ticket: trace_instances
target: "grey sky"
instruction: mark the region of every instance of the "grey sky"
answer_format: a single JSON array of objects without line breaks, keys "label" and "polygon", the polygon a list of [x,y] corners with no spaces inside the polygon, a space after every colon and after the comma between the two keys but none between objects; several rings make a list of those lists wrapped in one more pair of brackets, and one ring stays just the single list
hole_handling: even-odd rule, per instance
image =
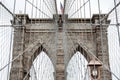
[{"label": "grey sky", "polygon": [[[119,64],[118,64],[115,62],[120,60],[120,54],[119,56],[120,49],[118,45],[118,40],[116,27],[114,26],[110,26],[108,29],[108,38],[109,48],[110,58],[111,68],[114,73],[120,77],[119,74],[120,76],[120,69],[119,71],[120,64],[118,61]],[[114,6],[113,1],[115,0],[100,0],[101,6],[101,12],[104,13],[108,13]],[[3,12],[2,14],[0,13],[0,25],[2,24],[6,24],[10,23],[7,21],[12,19],[11,18],[9,14],[0,8],[0,12]],[[16,13],[22,12],[23,14],[24,12],[24,0],[17,0],[16,7]],[[4,52],[3,50],[4,53],[0,54],[0,59],[4,59],[3,60],[1,60],[5,62],[3,63],[4,62],[0,63],[0,69],[3,65],[7,64],[8,60],[7,60],[4,58],[9,56],[7,54],[9,54],[8,52]],[[14,0],[1,0],[12,12],[13,10],[13,5]],[[93,13],[98,13],[97,0],[91,0],[92,13],[95,14]],[[3,77],[2,74],[3,72],[4,74],[8,71],[6,70],[1,72],[0,73],[0,79],[2,80],[6,80],[5,78],[7,77]],[[115,23],[115,15],[111,15],[109,19],[111,19],[111,23]],[[10,38],[10,34],[8,34],[12,32],[8,32],[6,37],[8,37],[4,39],[8,41],[7,43],[6,41],[6,44],[9,44],[9,40],[11,40],[7,38]],[[58,8],[58,12],[60,12],[60,1],[63,3],[63,0],[58,0],[57,0]],[[0,45],[1,47],[1,45],[5,47],[6,46],[5,43],[2,42],[1,42],[3,38],[1,36],[0,39],[0,43],[1,41]],[[29,11],[26,11],[26,13],[29,13],[30,18],[31,16],[31,11],[27,10]],[[0,28],[0,32],[3,32],[5,31]],[[4,48],[0,48],[1,53],[2,51],[2,50]],[[113,80],[117,80],[114,76],[113,79]],[[28,3],[27,7],[29,8],[30,6]],[[3,20],[7,22],[4,23]],[[120,1],[120,0],[117,0],[117,2]],[[8,56],[2,56],[5,55],[6,55]],[[10,31],[10,30],[11,29],[7,30]],[[9,15],[9,20],[8,18]],[[88,0],[84,0],[86,1]],[[0,34],[1,35],[3,33]],[[119,9],[120,11],[120,8]],[[87,11],[86,12],[87,14]],[[114,68],[115,67],[117,68]]]}]

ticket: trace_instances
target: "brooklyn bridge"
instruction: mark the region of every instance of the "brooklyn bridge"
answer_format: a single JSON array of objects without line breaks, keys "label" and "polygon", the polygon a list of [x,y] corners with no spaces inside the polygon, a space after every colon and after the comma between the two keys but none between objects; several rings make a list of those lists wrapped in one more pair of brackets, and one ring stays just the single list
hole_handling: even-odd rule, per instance
[{"label": "brooklyn bridge", "polygon": [[0,80],[120,80],[120,33],[119,29],[120,23],[120,0],[80,0],[0,0]]}]

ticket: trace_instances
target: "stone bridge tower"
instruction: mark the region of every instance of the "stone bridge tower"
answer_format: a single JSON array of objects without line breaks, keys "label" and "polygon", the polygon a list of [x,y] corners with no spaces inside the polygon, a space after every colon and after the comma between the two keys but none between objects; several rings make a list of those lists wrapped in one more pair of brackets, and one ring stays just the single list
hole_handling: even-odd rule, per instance
[{"label": "stone bridge tower", "polygon": [[[54,74],[55,80],[66,80],[66,74],[67,76],[66,68],[69,61],[76,51],[80,51],[88,61],[89,63],[92,58],[96,59],[97,58],[101,60],[102,61],[104,60],[104,64],[108,67],[109,67],[109,56],[108,52],[107,33],[107,27],[109,27],[105,25],[101,25],[102,27],[102,29],[98,23],[99,23],[99,16],[98,14],[92,15],[94,16],[90,19],[68,19],[67,15],[53,15],[53,19],[31,19],[25,14],[18,14],[15,16],[21,20],[19,21],[18,21],[15,19],[13,20],[14,24],[14,42],[13,55],[13,59],[19,55],[20,55],[12,64],[12,66],[10,74],[10,80],[23,80],[23,79],[27,73],[29,71],[34,60],[41,51],[45,51],[51,60],[53,64],[55,69],[55,73]],[[107,70],[102,67],[100,69],[101,75],[100,73],[100,78],[97,80],[103,80],[103,73],[105,73],[106,80],[111,80],[111,75]],[[106,19],[103,23],[105,23],[109,24],[110,21]],[[103,17],[107,14],[102,14],[101,17]],[[102,40],[101,37],[101,29],[102,31]],[[29,76],[28,74],[27,79],[29,80]],[[101,43],[101,39],[103,43],[102,45]],[[104,58],[103,60],[102,56],[104,56]]]}]

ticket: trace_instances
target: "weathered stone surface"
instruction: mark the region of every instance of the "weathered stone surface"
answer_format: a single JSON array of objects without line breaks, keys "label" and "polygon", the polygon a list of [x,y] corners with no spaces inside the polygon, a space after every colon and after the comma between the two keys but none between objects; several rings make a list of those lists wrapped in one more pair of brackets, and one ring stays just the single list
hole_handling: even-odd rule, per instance
[{"label": "weathered stone surface", "polygon": [[[46,52],[47,56],[48,55],[52,62],[56,71],[54,76],[56,80],[65,80],[66,78],[65,72],[66,70],[65,69],[72,56],[74,55],[76,51],[80,51],[88,61],[93,57],[91,54],[92,53],[98,57],[102,62],[103,60],[105,65],[109,67],[109,56],[108,51],[107,36],[106,32],[107,26],[104,26],[102,38],[103,39],[101,39],[101,34],[99,26],[93,26],[90,24],[90,19],[87,19],[87,23],[80,22],[82,20],[78,19],[73,19],[75,20],[69,19],[71,20],[67,19],[66,15],[63,15],[64,18],[65,16],[65,23],[63,22],[64,25],[61,26],[57,25],[56,24],[53,19],[40,20],[40,22],[38,21],[35,25],[33,21],[33,24],[30,24],[31,19],[27,18],[26,17],[26,22],[25,26],[22,26],[18,28],[15,28],[14,39],[13,58],[17,57],[20,53],[21,54],[23,55],[21,56],[12,63],[12,66],[10,76],[10,80],[23,80],[23,79],[25,76],[27,71],[29,71],[34,60],[39,54],[42,50]],[[101,80],[103,80],[103,75],[105,75],[107,79],[107,80],[111,80],[111,73],[106,70],[102,68],[101,69],[101,77],[100,75]],[[92,22],[95,23],[95,19],[98,19],[98,15],[94,15],[92,19]],[[102,40],[103,43],[103,47],[101,44],[101,40]],[[22,17],[22,15],[18,15],[17,17]],[[27,76],[28,80],[29,80],[29,76]],[[103,70],[104,72],[106,74],[103,74]],[[20,77],[15,77],[18,76]],[[60,30],[59,28],[60,26]],[[81,44],[82,42],[82,46]],[[104,60],[103,59],[104,56]]]}]

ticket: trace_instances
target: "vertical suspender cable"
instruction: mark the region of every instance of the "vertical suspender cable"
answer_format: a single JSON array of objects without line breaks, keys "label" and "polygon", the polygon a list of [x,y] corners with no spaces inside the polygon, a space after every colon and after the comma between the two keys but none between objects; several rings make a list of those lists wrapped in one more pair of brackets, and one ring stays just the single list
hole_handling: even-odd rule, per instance
[{"label": "vertical suspender cable", "polygon": [[[41,10],[41,0],[38,1],[40,1],[39,3],[39,7]],[[40,17],[40,10],[39,12],[39,19]],[[39,22],[40,24],[40,21]]]},{"label": "vertical suspender cable", "polygon": [[[2,7],[0,3],[0,12],[1,10],[0,18],[1,20],[2,14],[1,16],[2,12]],[[0,62],[0,68],[2,67],[2,63]],[[2,52],[0,48],[0,53],[1,53],[0,56],[1,55],[2,55]],[[0,57],[0,61],[3,61],[2,60],[1,56]],[[0,26],[0,33],[2,29],[1,28]],[[0,79],[1,77],[1,71],[0,73]],[[1,43],[0,46],[1,47],[2,47]],[[0,36],[1,36],[1,35],[0,34]]]},{"label": "vertical suspender cable", "polygon": [[89,0],[89,9],[90,21],[91,31],[90,35],[91,33],[91,40],[93,45],[93,39],[94,38],[93,34],[94,36],[93,31],[92,22],[91,17],[92,19],[91,14],[91,0]]},{"label": "vertical suspender cable", "polygon": [[[104,65],[105,64],[98,59],[100,62],[103,63],[103,67],[106,68],[109,72],[111,72],[117,79],[120,80],[113,72],[111,72],[111,70]],[[120,2],[108,13],[108,16],[120,4]],[[100,4],[99,4],[99,0],[98,0],[98,8],[99,8],[99,19],[100,19]],[[101,45],[103,45],[103,42],[102,41],[103,39],[101,39],[101,42],[102,44]],[[101,25],[101,21],[99,20],[100,21],[100,25]],[[103,49],[102,49],[102,53],[103,53]],[[106,18],[106,15],[105,18],[103,18],[104,19]],[[101,46],[101,48],[104,48]],[[105,78],[104,80],[106,80]],[[102,31],[101,31],[102,34]],[[101,35],[101,36],[103,36]],[[102,38],[102,37],[101,37]],[[104,75],[104,74],[103,75]]]},{"label": "vertical suspender cable", "polygon": [[[79,67],[80,64],[79,64],[79,59],[81,60],[79,53],[77,51],[78,55],[77,56],[78,56],[78,69],[81,69]],[[80,15],[79,15],[79,11],[78,11],[78,27],[80,22],[79,23]],[[79,3],[79,0],[77,0],[77,8],[79,8],[79,5],[80,3]],[[80,72],[79,72],[79,74],[78,74],[78,80],[80,80]],[[81,54],[81,52],[80,53]],[[79,71],[81,71],[79,70]]]},{"label": "vertical suspender cable", "polygon": [[[44,71],[44,65],[45,63],[44,62],[45,58],[44,60],[45,55],[41,56],[43,57],[42,60],[42,71],[41,76],[41,80],[43,80],[43,79],[44,75],[43,77]],[[42,0],[42,12],[44,10],[46,13],[45,7],[44,0]],[[45,15],[43,13],[42,18],[45,18]],[[45,24],[43,24],[43,27],[45,27]],[[47,36],[47,32],[46,35],[44,36]],[[42,33],[43,35],[45,34],[43,33]],[[43,23],[44,23],[44,22],[43,21]],[[43,36],[43,38],[44,38],[44,37]]]},{"label": "vertical suspender cable", "polygon": [[[10,36],[11,34],[10,38],[10,42],[9,55],[9,62],[11,58],[12,45],[12,36],[13,38],[12,34],[13,36],[12,32],[12,28],[11,26],[11,32]],[[9,77],[10,73],[9,72],[10,68],[10,64],[9,63],[8,68],[7,80],[9,80]],[[15,14],[16,1],[17,0],[14,0],[14,5],[13,10],[13,14]],[[14,21],[12,22],[12,26],[14,25]],[[14,20],[14,16],[13,19]]]},{"label": "vertical suspender cable", "polygon": [[89,0],[89,12],[90,18],[90,22],[92,25],[91,16],[91,0]]},{"label": "vertical suspender cable", "polygon": [[[103,64],[105,64],[104,56],[103,47],[103,31],[102,33],[103,30],[101,21],[101,17],[100,6],[100,0],[98,0],[98,5],[99,17],[100,30],[101,34],[100,32],[101,42],[101,48],[102,54]],[[106,80],[105,73],[104,69],[105,70],[103,67],[103,80]]]},{"label": "vertical suspender cable", "polygon": [[[11,30],[11,35],[10,33],[11,37],[10,35],[10,40],[9,53],[9,62],[11,59],[12,47],[13,35],[13,31],[12,33],[13,29],[12,26],[10,32]],[[7,80],[9,80],[10,70],[10,63],[8,66],[8,73]]]},{"label": "vertical suspender cable", "polygon": [[[16,4],[16,0],[14,0],[14,5],[13,12],[13,16],[15,14]],[[13,18],[14,20],[14,17]],[[12,24],[13,24],[13,23],[12,22]]]},{"label": "vertical suspender cable", "polygon": [[[85,8],[86,5],[84,5],[84,24],[86,21],[85,22],[86,15],[86,11],[85,10],[86,6]],[[85,0],[83,0],[83,4],[85,4]]]},{"label": "vertical suspender cable", "polygon": [[[84,13],[84,23],[83,21],[85,27],[86,25],[86,20],[85,22],[86,18],[85,20],[86,16],[86,11],[85,10],[86,6],[85,8],[86,5],[84,5],[84,11],[83,9]],[[85,43],[87,43],[87,30],[85,28],[85,33],[84,31],[85,37]],[[85,4],[85,0],[83,0],[83,4]]]},{"label": "vertical suspender cable", "polygon": [[[37,9],[36,7],[36,12],[35,16],[36,20],[35,23],[37,23]],[[37,8],[38,4],[37,0],[36,1],[36,6]]]},{"label": "vertical suspender cable", "polygon": [[[116,22],[117,32],[118,36],[119,48],[120,46],[120,38],[119,25],[118,16],[117,7],[115,7],[115,12]],[[114,6],[116,6],[116,0],[114,0]],[[118,65],[119,65],[119,64],[118,63]]]},{"label": "vertical suspender cable", "polygon": [[[119,25],[118,18],[117,7],[115,7],[115,11],[116,21],[116,25],[118,34],[119,42],[119,48],[120,46],[120,38]],[[116,0],[114,0],[114,6],[116,6]]]},{"label": "vertical suspender cable", "polygon": [[12,25],[14,28],[15,17],[14,19],[15,14],[16,4],[16,0],[14,0],[14,4],[13,11],[13,16],[14,14],[13,19]]},{"label": "vertical suspender cable", "polygon": [[[3,62],[3,58],[1,56],[3,56],[3,45],[0,45],[0,51],[1,49],[0,54],[1,52],[0,60],[1,61],[0,64],[1,62],[0,69],[2,66]],[[1,15],[2,13],[3,15],[3,10],[4,12],[2,5],[0,9],[1,9],[1,14],[0,14],[1,16],[1,20],[3,20],[3,16]],[[0,78],[3,79],[2,73],[4,72],[2,70],[1,72],[0,75],[1,73]],[[2,33],[4,33],[4,28],[0,28],[2,29],[1,32]],[[0,36],[0,37],[4,35],[3,34]],[[3,40],[1,40],[2,42],[3,44]],[[4,23],[2,22],[1,22],[2,24]],[[2,37],[3,39],[5,38],[3,37]]]},{"label": "vertical suspender cable", "polygon": [[[33,18],[33,5],[32,6],[31,17],[32,18]],[[34,0],[32,0],[32,5],[33,3],[34,5]],[[31,20],[31,25],[32,23],[32,19]]]},{"label": "vertical suspender cable", "polygon": [[[33,22],[32,20],[33,16],[33,6],[32,4],[31,16],[31,24],[29,37],[29,45],[31,40],[32,43],[31,38],[31,29]],[[33,5],[34,4],[34,0],[32,0]]]},{"label": "vertical suspender cable", "polygon": [[25,24],[26,20],[26,14],[25,16],[26,12],[26,7],[27,1],[25,0],[25,4],[23,5],[25,5],[24,10],[24,22],[23,26]]},{"label": "vertical suspender cable", "polygon": [[[80,14],[81,18],[81,24],[82,22],[82,10],[80,9],[80,12],[81,16]],[[81,2],[83,1],[80,0],[80,7],[82,6]]]}]

